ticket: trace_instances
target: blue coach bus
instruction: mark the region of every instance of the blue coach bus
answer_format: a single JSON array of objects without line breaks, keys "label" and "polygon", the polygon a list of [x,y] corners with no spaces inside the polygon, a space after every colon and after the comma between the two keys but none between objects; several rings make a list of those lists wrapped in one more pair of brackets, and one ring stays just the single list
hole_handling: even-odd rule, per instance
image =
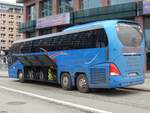
[{"label": "blue coach bus", "polygon": [[81,92],[87,92],[93,88],[110,88],[126,87],[131,85],[142,84],[144,81],[144,60],[145,56],[144,51],[144,40],[141,28],[137,23],[131,21],[119,20],[109,20],[105,21],[99,21],[81,25],[77,25],[66,29],[62,32],[35,37],[32,38],[14,42],[10,50],[8,61],[9,63],[8,70],[10,78],[17,78],[20,82],[24,82],[26,80],[32,80],[52,82],[56,83],[61,84],[62,88],[66,90],[70,90],[76,87]]}]

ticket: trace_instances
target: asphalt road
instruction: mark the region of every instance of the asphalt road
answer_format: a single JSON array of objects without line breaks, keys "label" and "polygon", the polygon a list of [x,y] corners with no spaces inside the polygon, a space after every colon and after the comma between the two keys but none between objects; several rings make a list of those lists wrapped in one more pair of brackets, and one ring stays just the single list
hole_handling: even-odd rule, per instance
[{"label": "asphalt road", "polygon": [[0,113],[91,113],[97,110],[100,112],[105,113],[150,113],[150,92],[146,92],[142,91],[126,89],[108,90],[97,90],[90,93],[84,94],[79,92],[75,90],[71,91],[65,91],[58,85],[48,83],[32,82],[31,81],[24,83],[19,83],[19,82],[15,80],[11,80],[7,78],[0,78]]},{"label": "asphalt road", "polygon": [[84,111],[72,108],[67,108],[69,107],[64,106],[49,102],[40,100],[41,99],[36,99],[29,96],[26,96],[15,93],[0,89],[0,113],[62,113],[62,110],[65,113],[74,113],[72,112],[76,111],[76,113],[85,113]]}]

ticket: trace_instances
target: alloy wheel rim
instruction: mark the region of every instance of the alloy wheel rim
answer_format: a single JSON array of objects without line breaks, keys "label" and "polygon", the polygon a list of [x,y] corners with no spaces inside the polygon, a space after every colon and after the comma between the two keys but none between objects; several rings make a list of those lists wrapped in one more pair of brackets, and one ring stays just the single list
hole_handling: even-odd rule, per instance
[{"label": "alloy wheel rim", "polygon": [[83,78],[82,77],[79,81],[79,85],[81,88],[85,88],[87,83],[86,84],[86,80]]},{"label": "alloy wheel rim", "polygon": [[63,85],[66,87],[67,86],[69,81],[67,76],[64,76],[63,81]]},{"label": "alloy wheel rim", "polygon": [[19,76],[20,79],[23,79],[23,73],[20,73]]}]

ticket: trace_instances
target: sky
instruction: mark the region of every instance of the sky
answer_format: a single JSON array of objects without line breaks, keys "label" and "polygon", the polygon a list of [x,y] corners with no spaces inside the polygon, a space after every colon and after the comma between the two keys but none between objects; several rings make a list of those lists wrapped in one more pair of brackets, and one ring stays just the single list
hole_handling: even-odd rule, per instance
[{"label": "sky", "polygon": [[0,1],[4,2],[15,3],[16,3],[16,0],[0,0]]}]

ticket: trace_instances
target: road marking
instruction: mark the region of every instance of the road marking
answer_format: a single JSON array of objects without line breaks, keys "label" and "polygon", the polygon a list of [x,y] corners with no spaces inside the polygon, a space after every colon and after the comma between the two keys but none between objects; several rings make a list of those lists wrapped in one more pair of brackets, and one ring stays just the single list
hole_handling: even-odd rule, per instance
[{"label": "road marking", "polygon": [[59,100],[52,98],[47,97],[35,94],[32,93],[19,90],[6,87],[2,86],[0,86],[0,89],[5,89],[3,90],[11,91],[17,93],[23,94],[29,96],[37,98],[48,101],[53,102],[59,104],[65,105],[66,106],[75,108],[80,109],[86,111],[90,111],[96,113],[113,113],[108,111],[107,111],[94,108],[82,105],[76,104],[70,102]]}]

